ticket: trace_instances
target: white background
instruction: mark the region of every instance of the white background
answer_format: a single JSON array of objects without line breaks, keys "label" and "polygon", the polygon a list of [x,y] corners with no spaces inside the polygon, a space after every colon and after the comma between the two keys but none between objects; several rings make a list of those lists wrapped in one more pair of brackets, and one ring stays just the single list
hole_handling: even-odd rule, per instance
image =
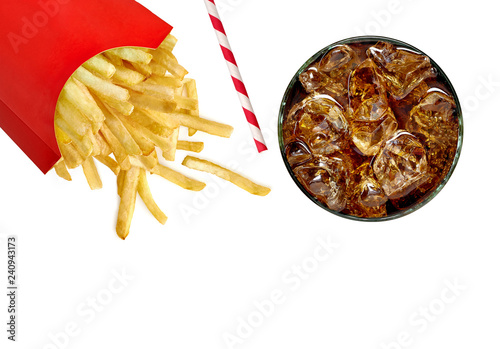
[{"label": "white background", "polygon": [[[202,0],[165,1],[141,0],[143,4],[174,26],[174,35],[180,40],[174,54],[198,82],[202,115],[235,126],[234,136],[228,140],[198,134],[195,139],[207,142],[203,157],[234,166],[257,182],[273,187],[268,198],[254,197],[230,185],[222,186],[209,175],[183,170],[187,174],[206,182],[212,190],[195,195],[158,178],[149,179],[154,196],[170,218],[166,226],[159,225],[139,201],[128,241],[118,240],[114,231],[118,203],[114,175],[100,166],[105,189],[91,193],[80,171],[73,172],[73,183],[64,182],[53,173],[43,176],[4,133],[0,131],[1,166],[0,179],[0,348],[227,348],[226,335],[238,336],[242,319],[255,325],[234,348],[426,348],[498,348],[500,289],[498,150],[500,79],[497,13],[488,0],[465,2],[425,0],[301,1],[219,0],[224,24],[270,149],[267,153],[257,155]],[[379,224],[358,223],[331,215],[307,200],[289,177],[279,154],[276,130],[278,107],[285,89],[297,69],[313,54],[330,43],[359,34],[380,34],[408,42],[429,54],[448,74],[460,97],[465,114],[465,140],[461,160],[448,185],[432,202],[406,218]],[[19,247],[18,343],[7,342],[6,249],[6,236],[17,235]],[[319,240],[337,242],[339,247],[299,284],[289,278],[295,265],[311,264]],[[276,291],[283,291],[282,302],[261,321],[255,302],[267,301]],[[118,272],[134,277],[110,299],[108,288]],[[88,302],[94,296],[107,303],[91,319]],[[426,321],[417,312],[430,306],[438,315]],[[455,296],[447,288],[447,281],[467,287]],[[195,209],[190,216],[182,213],[181,207]],[[62,335],[68,325],[73,336]],[[441,298],[443,294],[448,301],[443,310]],[[186,154],[179,151],[178,164]]]}]

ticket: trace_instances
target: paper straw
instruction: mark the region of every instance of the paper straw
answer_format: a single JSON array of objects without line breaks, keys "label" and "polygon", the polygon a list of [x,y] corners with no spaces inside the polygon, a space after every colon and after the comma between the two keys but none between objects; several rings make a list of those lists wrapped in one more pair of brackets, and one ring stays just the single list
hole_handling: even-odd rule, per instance
[{"label": "paper straw", "polygon": [[239,98],[253,137],[259,153],[268,150],[258,122],[252,106],[238,67],[226,34],[217,9],[214,0],[204,0],[212,23],[214,28],[226,62]]}]

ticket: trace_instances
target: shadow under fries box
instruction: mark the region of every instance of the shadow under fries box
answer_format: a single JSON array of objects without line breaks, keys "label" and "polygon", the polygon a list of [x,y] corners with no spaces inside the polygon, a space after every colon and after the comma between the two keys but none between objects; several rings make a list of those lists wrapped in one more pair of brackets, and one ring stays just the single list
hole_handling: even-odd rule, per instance
[{"label": "shadow under fries box", "polygon": [[66,82],[76,69],[89,59],[100,53],[113,48],[128,46],[157,48],[172,30],[171,26],[134,0],[22,0],[2,0],[0,4],[0,126],[43,173],[47,173],[61,157],[54,130],[54,114],[59,95]]}]

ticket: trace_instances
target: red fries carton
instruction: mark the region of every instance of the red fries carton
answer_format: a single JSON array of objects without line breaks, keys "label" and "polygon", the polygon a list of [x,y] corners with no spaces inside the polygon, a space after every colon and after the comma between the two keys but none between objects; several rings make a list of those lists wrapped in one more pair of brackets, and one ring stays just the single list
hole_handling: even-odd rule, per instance
[{"label": "red fries carton", "polygon": [[134,0],[1,0],[0,5],[0,126],[37,166],[43,173],[47,173],[61,157],[55,136],[54,125],[55,108],[60,93],[67,80],[78,67],[95,55],[112,48],[130,46],[157,48],[173,28]]}]

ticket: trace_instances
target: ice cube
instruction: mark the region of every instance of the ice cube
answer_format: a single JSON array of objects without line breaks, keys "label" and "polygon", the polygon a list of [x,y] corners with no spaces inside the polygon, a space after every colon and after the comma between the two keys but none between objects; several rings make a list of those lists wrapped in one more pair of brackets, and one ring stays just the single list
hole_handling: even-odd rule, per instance
[{"label": "ice cube", "polygon": [[316,66],[312,66],[299,75],[299,79],[307,93],[310,93],[326,85],[328,81],[328,77],[321,72],[319,72]]},{"label": "ice cube", "polygon": [[375,177],[369,160],[357,168],[354,173],[354,183],[357,183],[356,187],[354,190],[354,197],[359,205],[375,208],[384,205],[388,200],[381,186]]},{"label": "ice cube", "polygon": [[456,113],[456,103],[452,98],[441,92],[432,91],[423,98],[418,105],[413,108],[410,115],[407,128],[410,132],[423,135],[425,138],[424,144],[428,150],[428,161],[431,169],[431,173],[438,177],[439,173],[447,173],[453,162],[456,151],[458,141],[459,129]]},{"label": "ice cube", "polygon": [[[456,104],[452,98],[440,92],[434,91],[428,94],[411,110],[408,125],[408,131],[413,132],[422,133],[431,140],[443,143],[449,140],[456,141],[457,132],[456,127],[457,123],[455,119]],[[449,132],[451,127],[453,130]]]},{"label": "ice cube", "polygon": [[374,160],[373,167],[374,173],[378,181],[381,185],[386,195],[391,199],[396,199],[408,194],[414,189],[429,179],[427,158],[426,151],[424,147],[416,136],[404,130],[398,130],[391,139],[387,141]]},{"label": "ice cube", "polygon": [[382,144],[390,138],[395,133],[398,128],[398,124],[392,111],[389,107],[381,119],[373,121],[352,121],[352,138],[353,142],[361,153],[367,156],[371,156],[377,154]]},{"label": "ice cube", "polygon": [[319,70],[330,75],[330,77],[338,79],[343,76],[348,76],[354,68],[359,62],[359,58],[355,52],[352,48],[346,45],[339,45],[330,50],[321,60],[319,64]]},{"label": "ice cube", "polygon": [[297,119],[298,123],[296,136],[303,139],[312,152],[317,155],[325,155],[330,154],[346,146],[349,139],[349,126],[342,110],[333,99],[328,96],[320,95],[306,97],[295,111],[298,115]]},{"label": "ice cube", "polygon": [[299,140],[289,143],[286,147],[286,156],[289,164],[293,167],[297,165],[301,164],[312,159],[312,155],[310,150],[305,143]]},{"label": "ice cube", "polygon": [[294,170],[294,174],[305,189],[322,203],[332,210],[340,212],[345,208],[348,198],[348,189],[351,170],[347,161],[340,156],[334,156],[326,157],[320,156],[305,164],[297,166]]},{"label": "ice cube", "polygon": [[373,121],[381,119],[386,114],[388,107],[388,102],[385,88],[380,77],[376,74],[375,66],[372,60],[367,59],[356,68],[352,73],[349,80],[349,116],[351,120],[358,121]]},{"label": "ice cube", "polygon": [[396,99],[401,99],[408,95],[414,88],[427,78],[437,76],[436,71],[433,67],[430,60],[427,56],[402,49],[398,49],[393,45],[387,42],[379,42],[367,50],[367,54],[377,66],[377,72],[383,77],[389,91]]}]

